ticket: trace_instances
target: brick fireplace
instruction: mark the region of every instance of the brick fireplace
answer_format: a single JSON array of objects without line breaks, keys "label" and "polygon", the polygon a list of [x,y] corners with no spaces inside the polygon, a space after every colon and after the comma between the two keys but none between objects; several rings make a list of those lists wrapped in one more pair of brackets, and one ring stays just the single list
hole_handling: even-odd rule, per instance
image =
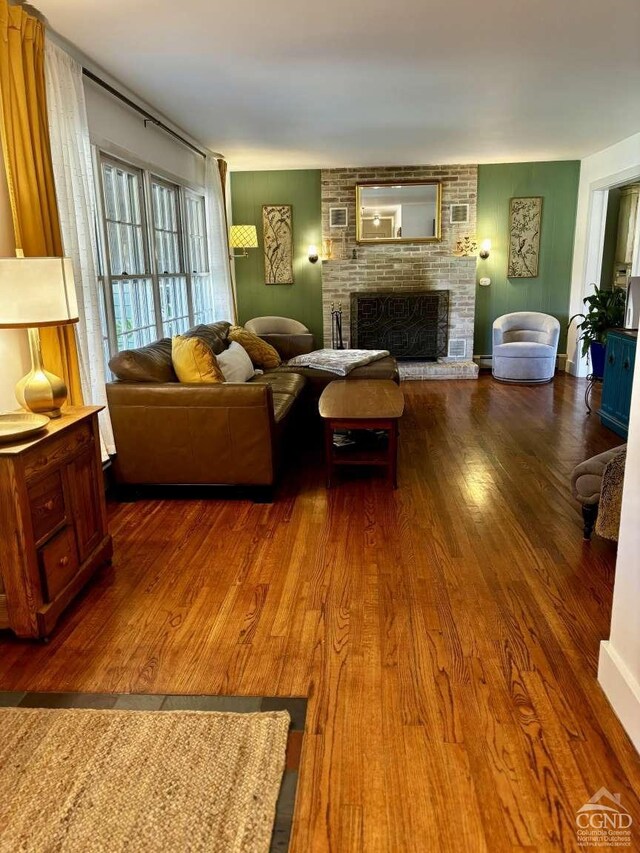
[{"label": "brick fireplace", "polygon": [[[476,235],[477,166],[473,165],[448,166],[429,166],[333,169],[322,171],[322,203],[323,239],[333,239],[334,259],[323,262],[322,289],[325,346],[331,346],[331,304],[342,305],[344,346],[350,346],[351,298],[354,293],[425,291],[448,290],[448,352],[435,361],[403,361],[402,374],[405,378],[477,377],[477,366],[472,362],[475,308],[476,258],[458,258],[453,253],[457,240],[467,235]],[[442,182],[442,241],[437,243],[356,244],[355,184],[359,182],[396,182],[437,179]],[[329,208],[344,205],[348,208],[348,226],[344,229],[329,228]],[[451,224],[450,219],[451,204],[469,204],[469,221],[463,224]]]}]

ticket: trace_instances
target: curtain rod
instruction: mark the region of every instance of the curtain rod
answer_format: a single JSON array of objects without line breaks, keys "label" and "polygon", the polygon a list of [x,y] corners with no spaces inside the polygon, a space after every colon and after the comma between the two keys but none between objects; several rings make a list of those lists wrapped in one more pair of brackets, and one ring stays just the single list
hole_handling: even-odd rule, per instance
[{"label": "curtain rod", "polygon": [[[90,70],[83,66],[82,71],[85,76],[106,90],[112,95],[120,100],[143,116],[145,127],[149,122],[158,127],[194,152],[206,159],[208,154],[172,129],[136,103],[130,99]],[[224,159],[220,154],[213,154],[220,159]]]}]

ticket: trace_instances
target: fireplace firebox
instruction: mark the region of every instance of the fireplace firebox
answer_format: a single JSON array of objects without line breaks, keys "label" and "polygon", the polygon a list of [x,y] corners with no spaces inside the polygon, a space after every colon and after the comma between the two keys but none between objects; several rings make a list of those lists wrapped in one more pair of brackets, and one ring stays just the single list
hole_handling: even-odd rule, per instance
[{"label": "fireplace firebox", "polygon": [[449,290],[361,292],[351,294],[350,313],[350,340],[352,348],[365,349],[385,349],[398,359],[434,360],[447,356],[449,300]]}]

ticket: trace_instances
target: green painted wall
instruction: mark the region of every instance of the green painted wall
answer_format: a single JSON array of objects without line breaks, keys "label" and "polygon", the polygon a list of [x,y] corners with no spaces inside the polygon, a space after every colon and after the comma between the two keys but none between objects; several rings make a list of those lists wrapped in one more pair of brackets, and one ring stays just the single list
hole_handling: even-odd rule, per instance
[{"label": "green painted wall", "polygon": [[[475,355],[488,355],[492,353],[491,332],[493,321],[502,314],[523,310],[539,311],[556,316],[561,324],[560,353],[565,353],[575,221],[580,165],[579,161],[557,161],[553,162],[479,165],[478,183],[477,237],[479,242],[488,238],[492,241],[491,255],[486,261],[478,260],[477,277],[491,277],[490,287],[477,287],[475,338]],[[543,196],[539,275],[530,279],[507,278],[509,199],[521,196]]]},{"label": "green painted wall", "polygon": [[[260,248],[247,251],[249,256],[235,262],[239,321],[243,323],[256,316],[271,315],[290,317],[304,323],[313,333],[318,347],[322,346],[323,331],[322,324],[321,263],[311,264],[308,260],[308,245],[315,244],[320,250],[322,245],[321,222],[321,179],[319,170],[272,171],[237,172],[231,174],[231,195],[233,222],[237,224],[256,224]],[[291,204],[293,209],[294,285],[265,285],[262,228],[262,204]]]}]

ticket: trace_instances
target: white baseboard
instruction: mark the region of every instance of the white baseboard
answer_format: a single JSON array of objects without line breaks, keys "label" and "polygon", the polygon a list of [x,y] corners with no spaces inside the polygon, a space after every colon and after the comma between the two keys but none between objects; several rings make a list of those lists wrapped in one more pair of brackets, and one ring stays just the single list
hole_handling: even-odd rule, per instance
[{"label": "white baseboard", "polygon": [[478,364],[480,368],[491,368],[492,364],[492,355],[474,355],[473,360]]},{"label": "white baseboard", "polygon": [[575,361],[567,357],[565,370],[568,373],[575,376],[578,376],[578,369]]},{"label": "white baseboard", "polygon": [[602,641],[600,647],[598,673],[598,680],[614,711],[618,717],[636,749],[640,754],[640,685],[609,641]]}]

